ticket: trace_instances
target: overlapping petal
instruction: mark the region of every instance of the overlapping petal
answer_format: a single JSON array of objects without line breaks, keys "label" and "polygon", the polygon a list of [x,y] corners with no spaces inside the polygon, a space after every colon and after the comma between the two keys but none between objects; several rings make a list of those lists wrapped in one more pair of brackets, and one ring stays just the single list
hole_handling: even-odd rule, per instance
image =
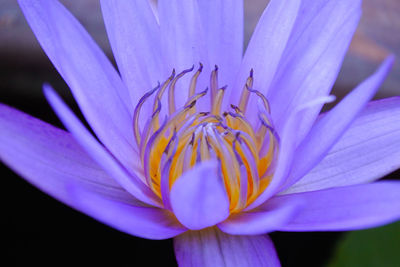
[{"label": "overlapping petal", "polygon": [[296,201],[300,201],[304,203],[303,209],[285,226],[278,229],[284,231],[341,231],[363,229],[378,226],[392,222],[400,218],[400,182],[390,181],[380,182],[328,189],[324,190],[291,194],[276,197],[279,204],[283,206]]},{"label": "overlapping petal", "polygon": [[63,131],[21,112],[4,105],[0,105],[0,127],[2,131],[0,138],[0,159],[7,164],[28,181],[48,194],[70,206],[124,232],[134,235],[148,238],[159,239],[172,237],[185,230],[164,210],[147,206],[133,197],[104,172],[101,167],[94,162],[69,133]]},{"label": "overlapping petal", "polygon": [[[203,72],[207,75],[200,75],[198,79],[198,92],[203,90],[208,86],[210,69],[207,50],[205,35],[199,12],[198,1],[194,0],[181,1],[177,0],[158,0],[158,10],[161,33],[161,48],[165,71],[169,72],[174,68],[179,72],[190,68],[195,64],[201,62],[204,66]],[[187,86],[180,86],[183,84],[188,84],[191,78],[187,75],[180,79],[176,86],[179,93],[176,101],[178,106],[182,106],[187,99],[188,91]]]},{"label": "overlapping petal", "polygon": [[132,105],[136,105],[141,97],[152,88],[160,81],[164,80],[161,51],[160,29],[152,10],[149,1],[136,0],[132,1],[110,1],[106,0],[101,2],[102,11],[108,35],[114,55],[122,77],[129,90],[132,100]]},{"label": "overlapping petal", "polygon": [[76,19],[57,1],[33,0],[20,0],[19,4],[27,20],[44,50],[71,89],[85,117],[100,140],[126,167],[130,166],[129,162],[135,154],[135,145],[131,126],[133,107],[130,101],[128,90],[122,82],[117,72],[104,54]]},{"label": "overlapping petal", "polygon": [[376,72],[362,83],[348,95],[328,113],[315,123],[309,133],[296,150],[297,157],[293,162],[293,166],[283,189],[287,188],[299,180],[317,164],[328,152],[344,133],[367,103],[374,95],[386,76],[392,65],[394,58],[389,56]]},{"label": "overlapping petal", "polygon": [[138,199],[146,203],[157,205],[157,198],[147,186],[136,176],[132,172],[131,174],[96,140],[79,120],[49,85],[44,85],[44,91],[47,99],[56,113],[69,131],[73,134],[79,144],[86,150],[88,154],[104,168],[122,187]]},{"label": "overlapping petal", "polygon": [[193,230],[197,230],[212,226],[226,219],[229,215],[229,200],[227,195],[222,177],[220,175],[220,170],[216,161],[209,161],[197,165],[193,168],[185,173],[176,181],[172,187],[170,197],[172,209],[175,215],[180,222],[188,228]]},{"label": "overlapping petal", "polygon": [[31,183],[57,198],[64,199],[68,197],[68,193],[66,190],[67,185],[71,183],[80,184],[81,186],[108,196],[114,199],[124,200],[131,203],[138,202],[132,196],[121,187],[96,164],[80,146],[72,136],[73,135],[5,105],[0,104],[0,116],[1,134],[0,151],[1,159]]},{"label": "overlapping petal", "polygon": [[[288,41],[273,82],[267,96],[271,103],[272,114],[276,126],[280,132],[291,111],[300,105],[319,97],[328,95],[339,72],[344,57],[358,23],[361,13],[361,1],[331,0],[307,0],[302,2],[290,37]],[[304,112],[298,134],[299,142],[303,139],[320,111],[322,103]]]},{"label": "overlapping petal", "polygon": [[243,50],[243,1],[241,0],[226,1],[222,0],[212,1],[206,1],[198,0],[199,11],[205,34],[208,55],[210,64],[214,65],[215,64],[219,66],[218,77],[218,82],[221,87],[227,85],[229,86],[228,94],[234,91],[230,87],[233,83],[235,79],[241,63]]},{"label": "overlapping petal", "polygon": [[174,216],[168,210],[153,207],[145,206],[147,207],[130,205],[122,202],[112,201],[99,195],[89,192],[78,186],[74,186],[69,188],[72,201],[69,205],[79,207],[79,210],[100,221],[114,228],[132,235],[150,239],[165,239],[173,237],[188,230],[177,222]]},{"label": "overlapping petal", "polygon": [[352,185],[363,183],[371,182],[382,177],[399,168],[400,164],[400,97],[394,97],[386,99],[370,102],[367,106],[357,118],[343,136],[318,165],[295,184],[280,194],[282,194],[319,190],[334,187]]},{"label": "overlapping petal", "polygon": [[[234,92],[231,96],[231,103],[238,103],[241,91],[252,68],[255,74],[254,88],[266,94],[271,83],[288,40],[298,13],[300,2],[299,0],[272,0],[263,13],[256,27],[253,35],[246,50],[239,73],[234,86]],[[255,101],[252,97],[248,106],[248,114],[257,111],[257,106]]]},{"label": "overlapping petal", "polygon": [[272,198],[267,201],[255,209],[248,211],[243,211],[237,214],[232,215],[225,221],[219,224],[218,225],[219,229],[228,234],[239,235],[253,235],[264,234],[275,231],[281,227],[286,225],[301,209],[304,203],[301,201],[294,201],[286,203],[286,205],[280,205]]},{"label": "overlapping petal", "polygon": [[214,227],[198,231],[189,231],[181,235],[174,238],[174,247],[177,260],[179,266],[202,266],[206,267],[210,266],[244,266],[242,267],[265,266],[272,267],[277,266],[281,266],[273,244],[268,235],[248,236],[243,236],[227,235]]}]

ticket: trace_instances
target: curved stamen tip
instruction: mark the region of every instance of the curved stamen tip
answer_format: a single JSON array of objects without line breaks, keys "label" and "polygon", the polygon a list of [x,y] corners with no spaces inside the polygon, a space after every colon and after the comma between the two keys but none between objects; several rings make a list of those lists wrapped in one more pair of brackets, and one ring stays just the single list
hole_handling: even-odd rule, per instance
[{"label": "curved stamen tip", "polygon": [[195,65],[191,65],[193,66],[187,69],[185,69],[178,74],[175,78],[175,80],[178,80],[179,79],[187,73],[191,72],[192,70],[193,72],[194,66]]},{"label": "curved stamen tip", "polygon": [[200,73],[203,69],[203,64],[200,62],[199,61],[199,66],[198,70]]},{"label": "curved stamen tip", "polygon": [[237,106],[233,104],[231,104],[230,107],[234,110],[235,110],[236,113],[242,113],[241,109]]},{"label": "curved stamen tip", "polygon": [[228,116],[229,115],[234,118],[242,118],[244,117],[239,114],[231,112],[228,112]]},{"label": "curved stamen tip", "polygon": [[150,96],[161,87],[161,85],[159,81],[157,82],[157,86],[152,89],[146,93],[145,94],[142,98]]},{"label": "curved stamen tip", "polygon": [[154,117],[161,111],[161,102],[159,98],[157,96],[156,102],[157,100],[157,107],[155,111],[153,112],[151,117],[153,118]]},{"label": "curved stamen tip", "polygon": [[182,71],[181,74],[185,74],[189,72],[193,71],[195,65],[193,63],[192,67],[189,68]]},{"label": "curved stamen tip", "polygon": [[215,65],[214,71],[218,71],[219,67],[218,69],[218,65]]},{"label": "curved stamen tip", "polygon": [[250,77],[253,78],[254,69],[252,68],[250,71]]},{"label": "curved stamen tip", "polygon": [[223,90],[223,91],[227,89],[228,85],[226,85],[222,87],[218,90]]},{"label": "curved stamen tip", "polygon": [[186,109],[190,109],[194,107],[197,101],[198,100],[195,100],[191,102],[191,103],[184,107]]}]

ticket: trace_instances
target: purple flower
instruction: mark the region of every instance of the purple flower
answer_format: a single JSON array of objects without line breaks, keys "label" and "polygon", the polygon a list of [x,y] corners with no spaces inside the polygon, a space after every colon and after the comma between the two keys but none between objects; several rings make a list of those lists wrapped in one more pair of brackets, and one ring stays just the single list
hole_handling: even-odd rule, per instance
[{"label": "purple flower", "polygon": [[272,0],[262,16],[243,57],[243,4],[241,0],[224,1],[158,0],[158,11],[153,11],[148,1],[101,1],[105,23],[120,75],[75,18],[58,1],[32,0],[18,0],[21,8],[44,50],[67,83],[96,137],[88,131],[48,84],[44,86],[46,98],[69,132],[61,130],[4,105],[0,105],[0,158],[28,181],[64,203],[110,226],[132,235],[152,239],[173,238],[177,260],[180,266],[279,266],[279,261],[268,233],[274,231],[337,231],[361,229],[385,224],[400,219],[400,183],[392,181],[373,182],[398,168],[400,164],[400,138],[399,129],[400,101],[398,97],[369,102],[389,70],[394,58],[389,57],[373,75],[363,82],[327,113],[320,114],[323,104],[333,100],[329,94],[359,19],[361,1],[305,0]]}]

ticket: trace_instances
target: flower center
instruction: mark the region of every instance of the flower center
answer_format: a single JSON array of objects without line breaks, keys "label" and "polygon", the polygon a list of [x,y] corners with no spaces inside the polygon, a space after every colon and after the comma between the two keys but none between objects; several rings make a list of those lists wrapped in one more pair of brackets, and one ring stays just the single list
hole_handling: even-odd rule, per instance
[{"label": "flower center", "polygon": [[[199,162],[215,159],[219,161],[221,174],[230,203],[230,212],[236,212],[241,210],[251,203],[268,185],[274,172],[279,146],[279,139],[272,123],[269,104],[267,100],[259,91],[252,89],[253,83],[253,71],[251,71],[242,92],[238,105],[231,105],[229,109],[221,112],[222,103],[226,87],[218,88],[218,70],[217,65],[210,75],[210,89],[195,94],[197,80],[203,69],[201,63],[199,68],[193,75],[190,81],[188,98],[183,107],[177,109],[175,105],[175,87],[178,80],[186,74],[193,71],[193,67],[175,76],[175,70],[165,82],[144,95],[139,101],[134,113],[134,130],[135,138],[139,148],[147,185],[163,200],[164,206],[168,207],[167,196],[174,183],[183,173],[192,168]],[[254,126],[244,116],[251,92],[259,98],[258,124]],[[153,104],[151,108],[152,114],[143,127],[139,127],[139,115],[143,105],[156,92]],[[198,110],[196,102],[210,93],[210,105],[209,110]],[[162,112],[161,99],[168,88],[168,110],[164,120],[159,119]]]}]

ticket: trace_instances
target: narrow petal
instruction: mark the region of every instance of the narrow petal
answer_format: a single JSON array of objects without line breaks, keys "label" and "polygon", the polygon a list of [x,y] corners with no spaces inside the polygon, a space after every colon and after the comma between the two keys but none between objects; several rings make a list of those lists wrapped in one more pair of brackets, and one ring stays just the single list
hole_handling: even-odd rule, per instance
[{"label": "narrow petal", "polygon": [[69,86],[85,117],[100,140],[125,166],[129,166],[128,161],[133,157],[135,145],[131,127],[133,106],[130,102],[128,91],[114,68],[105,55],[79,23],[58,1],[33,0],[19,0],[20,6],[37,39],[52,62]]},{"label": "narrow petal", "polygon": [[303,209],[285,226],[279,229],[283,231],[341,231],[362,229],[379,226],[400,219],[400,182],[389,181],[368,184],[349,186],[310,192],[292,194],[276,197],[280,205],[286,205],[287,202],[300,201],[304,203]]},{"label": "narrow petal", "polygon": [[[200,14],[204,28],[205,35],[210,65],[218,65],[219,69],[218,74],[218,80],[221,87],[227,85],[232,85],[237,75],[241,63],[243,50],[243,1],[241,0],[226,1],[222,0],[212,1],[198,1]],[[231,89],[226,92],[232,92]]]},{"label": "narrow petal", "polygon": [[47,193],[60,200],[68,198],[67,185],[73,183],[77,184],[87,189],[109,197],[130,203],[140,203],[121,187],[97,164],[93,161],[72,136],[71,134],[48,124],[10,107],[0,104],[0,150],[0,159],[28,181]]},{"label": "narrow petal", "polygon": [[[300,1],[296,0],[272,0],[270,2],[262,15],[246,50],[237,80],[234,89],[236,93],[241,91],[249,75],[251,69],[253,69],[255,75],[254,84],[254,88],[266,94],[277,68],[286,44],[288,40],[298,13]],[[232,94],[232,103],[237,103],[241,93]],[[252,109],[257,109],[256,101],[248,106],[250,113]]]},{"label": "narrow petal", "polygon": [[174,238],[174,247],[177,260],[179,266],[202,266],[206,267],[217,266],[242,266],[240,267],[266,266],[271,267],[280,266],[280,262],[271,239],[267,235],[249,236],[237,235],[239,236],[227,235],[214,227],[198,231],[189,231],[181,235]]},{"label": "narrow petal", "polygon": [[0,104],[0,126],[2,130],[0,136],[0,159],[18,173],[25,179],[43,191],[64,203],[107,224],[124,232],[141,237],[159,239],[172,237],[185,230],[171,215],[161,209],[150,207],[137,200],[122,188],[97,165],[78,144],[70,134],[45,123],[28,115],[4,105]]},{"label": "narrow petal", "polygon": [[299,211],[304,204],[300,201],[293,201],[283,206],[278,203],[272,198],[255,209],[250,211],[244,211],[231,216],[225,221],[217,225],[222,231],[228,234],[239,235],[255,235],[264,234],[275,231],[281,227],[286,225]]},{"label": "narrow petal", "polygon": [[101,0],[101,7],[108,35],[114,55],[120,71],[121,75],[127,86],[133,102],[134,106],[144,94],[165,78],[162,74],[162,61],[160,43],[160,29],[150,5],[150,1],[135,0],[131,1]]},{"label": "narrow petal", "polygon": [[303,177],[308,172],[323,158],[344,133],[367,103],[374,95],[389,71],[393,62],[393,57],[389,57],[376,72],[345,97],[345,98],[323,117],[315,123],[309,134],[299,146],[296,151],[297,158],[294,162],[288,179],[283,189],[285,189],[293,184]]},{"label": "narrow petal", "polygon": [[77,186],[70,186],[69,191],[71,198],[71,205],[99,221],[121,231],[132,235],[150,239],[165,239],[173,237],[186,231],[187,229],[182,226],[168,210],[146,206],[135,206],[116,201],[112,201],[97,194],[94,194],[83,189]]},{"label": "narrow petal", "polygon": [[188,228],[193,230],[197,230],[212,226],[226,219],[229,215],[229,200],[221,177],[219,173],[218,163],[214,161],[208,161],[196,166],[182,175],[174,184],[171,190],[170,200],[173,212],[179,221]]},{"label": "narrow petal", "polygon": [[400,167],[400,98],[397,97],[370,102],[340,140],[334,146],[325,157],[315,168],[296,183],[281,194],[288,194],[292,193],[319,190],[334,187],[352,185],[370,182],[378,179],[392,172]]},{"label": "narrow petal", "polygon": [[[210,69],[209,64],[205,36],[201,21],[197,0],[187,0],[183,1],[175,0],[158,0],[161,41],[165,71],[170,72],[174,67],[178,73],[200,62],[204,65],[203,74],[198,77],[198,91],[202,91],[208,86]],[[190,75],[186,75],[178,81],[176,91],[178,92],[176,101],[178,106],[182,106],[187,99],[188,93],[188,88],[180,86],[183,84],[189,84],[190,79]]]},{"label": "narrow petal", "polygon": [[[157,203],[156,198],[149,188],[137,177],[133,173],[129,174],[127,170],[96,140],[79,120],[49,85],[45,85],[44,88],[45,96],[60,119],[68,130],[70,131],[77,141],[98,164],[102,166],[121,186],[135,197],[146,203],[156,205]],[[133,158],[131,162],[135,162]]]},{"label": "narrow petal", "polygon": [[[331,0],[304,0],[301,5],[293,30],[284,52],[277,72],[268,95],[271,104],[272,116],[279,131],[292,110],[303,103],[311,101],[312,99],[328,95],[336,79],[346,52],[359,21],[361,14],[361,1]],[[308,131],[322,108],[322,103],[304,113],[298,135],[301,141]]]}]

